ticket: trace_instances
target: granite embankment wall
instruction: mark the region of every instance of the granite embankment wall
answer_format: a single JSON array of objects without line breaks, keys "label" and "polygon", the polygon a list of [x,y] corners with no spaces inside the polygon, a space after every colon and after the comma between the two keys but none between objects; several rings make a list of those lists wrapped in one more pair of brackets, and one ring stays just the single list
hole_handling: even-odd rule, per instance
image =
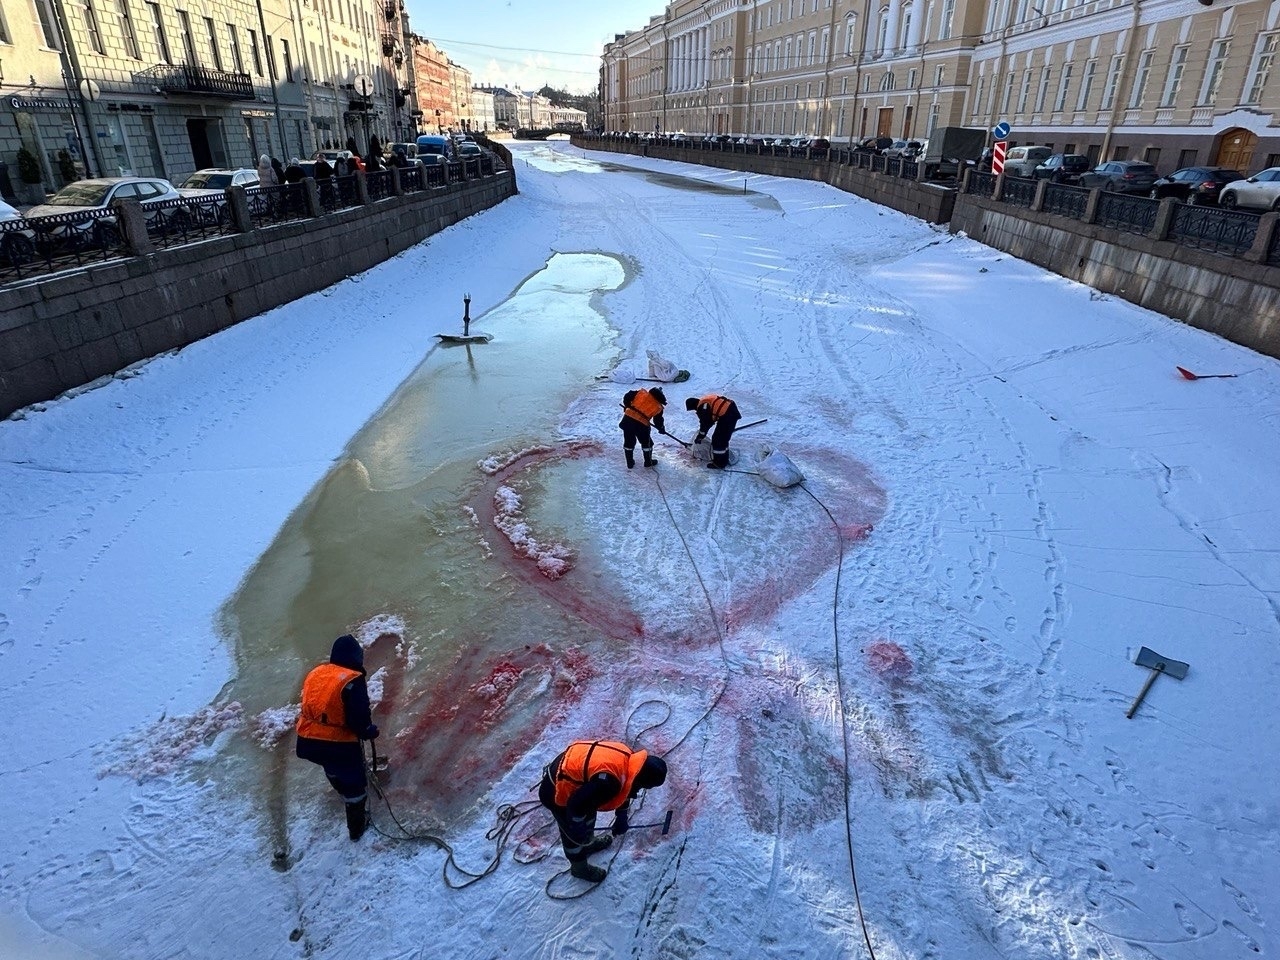
[{"label": "granite embankment wall", "polygon": [[384,261],[466,217],[496,205],[518,192],[508,155],[508,168],[494,175],[451,185],[447,190],[422,190],[316,217],[261,227],[196,243],[124,258],[0,287],[0,417],[122,369],[130,364],[189,344],[277,306],[298,299]]}]

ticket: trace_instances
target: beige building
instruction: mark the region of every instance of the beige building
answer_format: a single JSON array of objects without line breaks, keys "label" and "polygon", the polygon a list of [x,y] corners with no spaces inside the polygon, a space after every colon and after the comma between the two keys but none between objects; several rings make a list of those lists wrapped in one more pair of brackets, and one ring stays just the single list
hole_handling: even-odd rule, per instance
[{"label": "beige building", "polygon": [[1182,0],[1143,3],[1139,0],[1043,0],[800,0],[676,0],[639,30],[617,35],[603,52],[599,90],[605,130],[787,136],[820,134],[840,143],[867,136],[926,137],[937,126],[962,125],[989,129],[1002,119],[1012,126],[1011,142],[1040,143],[1101,158],[1150,158],[1164,173],[1191,163],[1220,163],[1251,171],[1280,161],[1280,82],[1271,69],[1280,45],[1280,1],[1254,0],[1216,6]]},{"label": "beige building", "polygon": [[[403,48],[390,41],[407,29],[397,0],[200,0],[0,0],[0,111],[12,120],[0,123],[0,156],[12,195],[55,190],[74,175],[160,175],[177,181],[199,168],[253,166],[262,152],[282,159],[311,155],[321,144],[354,138],[362,151],[370,134],[393,136],[398,115],[408,120],[407,101],[397,103],[408,84]],[[42,182],[25,190],[17,184],[17,154],[23,148],[38,158]]]}]

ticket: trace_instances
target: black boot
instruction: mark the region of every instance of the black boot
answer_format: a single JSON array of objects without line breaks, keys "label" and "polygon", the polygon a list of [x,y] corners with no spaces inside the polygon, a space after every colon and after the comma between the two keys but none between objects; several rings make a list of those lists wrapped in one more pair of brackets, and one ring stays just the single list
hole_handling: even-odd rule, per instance
[{"label": "black boot", "polygon": [[641,448],[644,456],[644,467],[655,467],[657,462],[654,458],[652,452],[652,447],[648,448]]},{"label": "black boot", "polygon": [[613,838],[610,834],[604,834],[595,838],[583,846],[583,851],[584,855],[590,855],[608,849],[611,845]]},{"label": "black boot", "polygon": [[599,883],[605,879],[608,872],[604,869],[593,865],[585,861],[571,863],[570,871],[571,875],[577,878],[585,880],[592,883]]},{"label": "black boot", "polygon": [[368,823],[366,800],[363,799],[359,801],[346,803],[346,819],[350,837],[353,842],[359,840],[365,831]]},{"label": "black boot", "polygon": [[628,469],[634,468],[635,464],[633,449],[625,449],[624,451]]}]

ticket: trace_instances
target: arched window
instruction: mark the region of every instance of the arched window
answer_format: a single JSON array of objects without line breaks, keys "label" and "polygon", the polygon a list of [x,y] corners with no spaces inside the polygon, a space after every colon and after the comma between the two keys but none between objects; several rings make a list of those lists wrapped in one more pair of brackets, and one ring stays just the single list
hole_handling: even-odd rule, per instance
[{"label": "arched window", "polygon": [[895,90],[895,81],[894,74],[890,71],[883,76],[880,85],[880,90],[884,92]]}]

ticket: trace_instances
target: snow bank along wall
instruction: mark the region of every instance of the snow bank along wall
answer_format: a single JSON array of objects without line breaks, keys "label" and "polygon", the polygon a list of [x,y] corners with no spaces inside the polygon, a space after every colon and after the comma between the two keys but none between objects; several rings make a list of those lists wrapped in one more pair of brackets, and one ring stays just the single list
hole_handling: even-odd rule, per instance
[{"label": "snow bank along wall", "polygon": [[1164,240],[1171,208],[1167,203],[1150,237],[1124,233],[1105,227],[905,178],[839,164],[797,158],[692,150],[660,144],[592,140],[574,141],[584,149],[641,155],[766,175],[816,180],[929,222],[950,224],[950,229],[1064,276],[1182,321],[1269,356],[1280,357],[1280,267],[1264,264],[1261,252],[1271,247],[1273,232],[1280,229],[1280,214],[1264,214],[1253,250],[1241,257],[1221,255]]},{"label": "snow bank along wall", "polygon": [[315,218],[292,221],[198,243],[108,262],[0,289],[0,417],[120,370],[133,363],[185,345],[374,266],[464,218],[495,205],[518,192],[508,154],[508,169],[489,177],[452,185],[447,192],[425,191],[390,198]]}]

